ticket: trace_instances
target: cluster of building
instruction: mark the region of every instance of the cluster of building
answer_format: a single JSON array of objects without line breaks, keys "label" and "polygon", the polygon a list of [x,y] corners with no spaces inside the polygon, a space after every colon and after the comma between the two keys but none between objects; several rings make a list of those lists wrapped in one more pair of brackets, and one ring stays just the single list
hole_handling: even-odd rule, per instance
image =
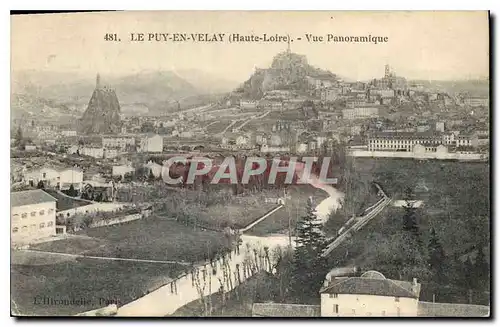
[{"label": "cluster of building", "polygon": [[71,145],[66,150],[68,154],[76,154],[100,159],[103,158],[110,159],[115,158],[125,153],[137,152],[142,153],[161,153],[163,150],[163,137],[156,134],[149,134],[140,137],[120,135],[114,136],[104,136],[101,138],[101,142],[95,142],[83,145]]}]

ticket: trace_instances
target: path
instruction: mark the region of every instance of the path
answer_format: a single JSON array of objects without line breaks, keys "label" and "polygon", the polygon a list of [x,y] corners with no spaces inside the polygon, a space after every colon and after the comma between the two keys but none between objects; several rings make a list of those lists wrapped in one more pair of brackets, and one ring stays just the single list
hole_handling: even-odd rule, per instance
[{"label": "path", "polygon": [[233,120],[223,131],[215,135],[223,136],[226,133],[229,128],[230,128],[239,121],[240,121],[238,118],[237,120]]},{"label": "path", "polygon": [[239,126],[235,128],[234,129],[235,132],[237,132],[247,124],[252,121],[254,120],[261,119],[268,115],[271,111],[268,111],[266,112],[260,116],[254,117],[256,116],[253,116],[248,119]]},{"label": "path", "polygon": [[282,205],[281,203],[280,205],[274,208],[264,215],[245,227],[241,229],[239,229],[239,231],[241,234],[246,231],[250,229],[256,225],[261,222],[275,212],[284,207],[283,203]]},{"label": "path", "polygon": [[31,250],[25,249],[27,250],[18,250],[20,251],[45,254],[56,255],[69,257],[76,258],[84,258],[101,260],[118,261],[140,262],[149,263],[173,264],[178,264],[187,266],[191,266],[193,264],[180,261],[176,261],[168,260],[167,261],[161,260],[139,259],[127,258],[109,257],[89,256],[91,255],[73,254],[64,253],[35,250]]}]

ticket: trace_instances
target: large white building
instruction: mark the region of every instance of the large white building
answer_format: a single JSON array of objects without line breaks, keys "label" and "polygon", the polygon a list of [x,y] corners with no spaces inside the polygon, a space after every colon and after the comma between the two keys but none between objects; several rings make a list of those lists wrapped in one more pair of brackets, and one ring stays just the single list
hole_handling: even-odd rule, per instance
[{"label": "large white building", "polygon": [[69,189],[72,184],[76,190],[80,190],[82,188],[83,178],[83,172],[80,168],[74,167],[66,168],[57,170],[52,168],[45,168],[36,169],[28,172],[24,174],[24,180],[27,185],[33,186],[37,186],[40,181],[42,181],[45,187],[50,187],[57,188],[61,190]]},{"label": "large white building", "polygon": [[430,132],[380,132],[371,134],[368,138],[368,151],[413,151],[415,145],[419,144],[427,148],[427,152],[433,152],[439,145],[452,146],[459,148],[475,148],[479,145],[477,134],[460,134],[456,132],[438,133]]},{"label": "large white building", "polygon": [[366,317],[373,316],[377,317],[390,316],[417,316],[419,300],[420,286],[415,279],[411,282],[387,279],[381,273],[374,271],[369,271],[358,277],[352,277],[334,278],[325,281],[325,285],[320,292],[321,296],[321,317],[338,317],[357,316]]},{"label": "large white building", "polygon": [[368,151],[406,151],[411,152],[416,144],[418,144],[434,148],[444,143],[442,134],[430,133],[395,132],[380,132],[378,133],[374,133],[368,137]]},{"label": "large white building", "polygon": [[118,148],[122,150],[124,150],[129,146],[135,146],[135,138],[133,137],[118,136],[116,137],[103,137],[102,140],[102,144],[104,148]]},{"label": "large white building", "polygon": [[135,169],[130,165],[121,165],[117,166],[113,166],[112,169],[112,176],[119,176],[124,177],[126,174],[135,172]]},{"label": "large white building", "polygon": [[93,147],[90,146],[86,147],[82,147],[82,148],[78,150],[80,155],[89,156],[95,158],[103,158],[104,156],[104,148],[100,147]]},{"label": "large white building", "polygon": [[13,245],[31,244],[34,240],[46,238],[56,234],[56,199],[41,189],[16,192],[11,193],[11,241]]},{"label": "large white building", "polygon": [[162,152],[163,150],[163,137],[159,135],[155,134],[156,135],[150,135],[145,137],[141,139],[139,151],[140,149],[140,152]]}]

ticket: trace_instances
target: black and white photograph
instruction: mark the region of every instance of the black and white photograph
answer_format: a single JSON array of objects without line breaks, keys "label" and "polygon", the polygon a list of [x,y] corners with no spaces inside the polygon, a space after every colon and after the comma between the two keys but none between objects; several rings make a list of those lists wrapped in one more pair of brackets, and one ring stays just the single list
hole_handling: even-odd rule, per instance
[{"label": "black and white photograph", "polygon": [[112,11],[10,15],[10,315],[17,317],[231,317],[235,318],[490,317],[491,288],[490,61],[490,12],[484,11]]}]

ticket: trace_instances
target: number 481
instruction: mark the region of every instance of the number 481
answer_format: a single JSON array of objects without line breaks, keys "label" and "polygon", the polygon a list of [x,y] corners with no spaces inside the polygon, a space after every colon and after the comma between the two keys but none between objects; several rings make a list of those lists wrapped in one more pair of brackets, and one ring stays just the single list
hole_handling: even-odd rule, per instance
[{"label": "number 481", "polygon": [[107,33],[106,35],[105,33],[104,40],[107,41],[120,41],[120,39],[118,39],[118,37],[116,33],[114,34]]}]

